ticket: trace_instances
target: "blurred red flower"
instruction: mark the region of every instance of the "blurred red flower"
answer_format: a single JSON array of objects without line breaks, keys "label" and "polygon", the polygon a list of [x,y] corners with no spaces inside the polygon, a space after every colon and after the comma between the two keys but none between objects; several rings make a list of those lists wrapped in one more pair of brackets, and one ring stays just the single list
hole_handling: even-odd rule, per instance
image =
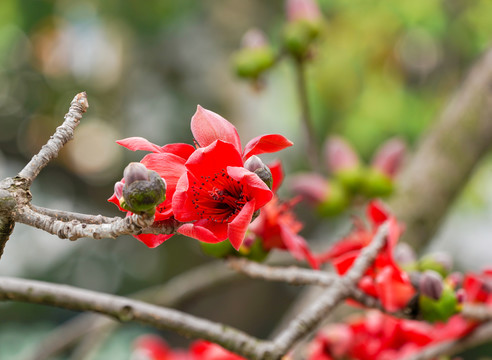
[{"label": "blurred red flower", "polygon": [[367,215],[371,225],[365,226],[361,221],[357,221],[355,230],[345,238],[334,244],[329,250],[318,257],[319,262],[331,262],[339,274],[343,274],[347,272],[364,247],[369,245],[376,233],[379,226],[387,220],[389,224],[389,232],[387,236],[387,242],[376,258],[373,264],[366,272],[358,284],[359,288],[368,294],[379,299],[387,311],[396,311],[405,307],[416,292],[407,273],[400,269],[393,257],[393,251],[402,230],[394,217],[386,210],[381,202],[373,201],[368,205]]}]

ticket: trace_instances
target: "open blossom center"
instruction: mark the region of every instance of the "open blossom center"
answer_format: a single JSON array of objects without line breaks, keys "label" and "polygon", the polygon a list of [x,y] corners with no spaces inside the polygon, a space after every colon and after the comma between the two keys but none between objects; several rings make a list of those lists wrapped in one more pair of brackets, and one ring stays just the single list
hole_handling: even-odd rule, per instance
[{"label": "open blossom center", "polygon": [[218,222],[231,222],[241,210],[248,200],[243,192],[243,185],[238,181],[233,179],[223,170],[211,176],[202,176],[190,186],[192,197],[192,202],[200,218],[211,220]]}]

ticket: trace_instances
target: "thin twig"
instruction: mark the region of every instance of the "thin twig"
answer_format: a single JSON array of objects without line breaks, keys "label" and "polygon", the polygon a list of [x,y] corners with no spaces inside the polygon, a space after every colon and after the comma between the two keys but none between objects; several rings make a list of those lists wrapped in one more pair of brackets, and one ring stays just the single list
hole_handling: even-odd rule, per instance
[{"label": "thin twig", "polygon": [[[304,269],[293,266],[289,267],[277,267],[258,263],[242,258],[237,258],[231,257],[227,262],[228,266],[234,270],[249,276],[249,277],[261,279],[269,281],[277,281],[286,283],[292,285],[312,285],[326,287],[330,286],[340,278],[337,274],[308,269]],[[349,297],[357,301],[361,304],[369,308],[374,308],[385,312],[379,300],[366,294],[356,287],[352,287],[349,293]]]},{"label": "thin twig", "polygon": [[333,282],[330,288],[324,291],[316,302],[311,305],[288,325],[274,340],[274,344],[272,352],[278,354],[285,354],[295,343],[321,323],[328,313],[334,309],[339,303],[350,295],[350,289],[356,285],[367,269],[375,259],[378,253],[385,243],[388,230],[388,223],[386,222],[380,226],[371,243],[363,249],[354,263],[345,276]]},{"label": "thin twig", "polygon": [[[126,234],[141,234],[143,229],[151,226],[154,220],[154,216],[133,214],[133,215],[109,223],[99,224],[87,224],[74,220],[68,222],[57,220],[49,216],[37,213],[27,206],[23,206],[14,216],[15,221],[26,224],[45,231],[51,234],[56,235],[60,238],[67,238],[71,240],[76,240],[80,238],[87,237],[95,239],[108,238],[114,238]],[[162,233],[166,233],[165,231],[169,231],[168,233],[173,233],[176,229],[166,229],[162,228]]]},{"label": "thin twig", "polygon": [[464,303],[462,309],[461,313],[463,317],[471,320],[482,321],[487,321],[492,320],[492,307],[489,305],[480,305],[478,304]]},{"label": "thin twig", "polygon": [[37,213],[49,216],[57,220],[66,222],[76,220],[82,223],[91,224],[99,224],[110,223],[116,221],[120,219],[119,217],[108,217],[101,215],[94,215],[84,214],[73,212],[59,210],[55,210],[34,205],[31,205],[31,209]]},{"label": "thin twig", "polygon": [[287,283],[293,285],[309,285],[330,286],[338,277],[336,274],[300,268],[295,266],[287,267],[275,267],[258,263],[242,258],[237,258],[231,257],[227,262],[230,268],[254,278],[258,278],[270,281],[278,281]]},{"label": "thin twig", "polygon": [[86,93],[83,92],[76,95],[72,101],[68,112],[65,116],[65,120],[62,125],[57,128],[54,134],[42,148],[38,154],[34,156],[24,168],[18,174],[19,177],[25,179],[27,187],[29,187],[40,172],[49,162],[51,160],[56,157],[61,149],[68,141],[72,139],[75,128],[78,125],[83,113],[85,113],[89,106]]},{"label": "thin twig", "polygon": [[313,170],[318,170],[320,166],[319,159],[319,150],[317,144],[318,142],[316,136],[311,114],[309,103],[305,70],[305,60],[297,60],[295,69],[296,73],[296,78],[297,90],[299,98],[301,111],[301,122],[305,132],[307,153],[307,157]]}]

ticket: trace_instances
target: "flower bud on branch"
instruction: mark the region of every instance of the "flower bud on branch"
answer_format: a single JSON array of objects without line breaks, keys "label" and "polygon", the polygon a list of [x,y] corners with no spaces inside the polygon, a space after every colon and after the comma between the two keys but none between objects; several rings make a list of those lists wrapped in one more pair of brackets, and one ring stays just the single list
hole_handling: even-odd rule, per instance
[{"label": "flower bud on branch", "polygon": [[[134,162],[128,165],[124,171],[124,177],[125,183],[122,190],[123,197],[120,201],[122,207],[134,213],[139,214],[145,213],[154,214],[156,206],[164,201],[166,197],[166,182],[154,171],[148,170],[143,164]],[[115,185],[115,192],[118,192],[120,186]]]}]

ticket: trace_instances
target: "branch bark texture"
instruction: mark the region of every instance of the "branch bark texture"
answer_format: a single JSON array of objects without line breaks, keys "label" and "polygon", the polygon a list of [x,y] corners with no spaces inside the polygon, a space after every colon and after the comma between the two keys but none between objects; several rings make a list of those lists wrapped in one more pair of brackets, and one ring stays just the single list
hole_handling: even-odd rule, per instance
[{"label": "branch bark texture", "polygon": [[407,225],[403,239],[418,250],[426,245],[437,230],[448,209],[457,196],[477,164],[492,146],[492,49],[489,49],[471,69],[463,83],[443,111],[433,129],[431,129],[418,146],[415,154],[401,174],[397,192],[390,202],[397,218]]}]

